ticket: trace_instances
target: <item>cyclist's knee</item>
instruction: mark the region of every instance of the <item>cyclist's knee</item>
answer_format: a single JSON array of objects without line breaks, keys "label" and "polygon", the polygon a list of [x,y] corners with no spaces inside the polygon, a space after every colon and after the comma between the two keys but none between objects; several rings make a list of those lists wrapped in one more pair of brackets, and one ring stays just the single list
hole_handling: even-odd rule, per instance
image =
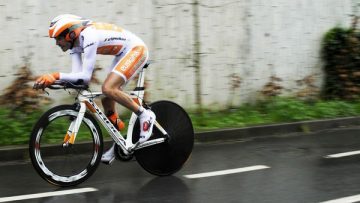
[{"label": "cyclist's knee", "polygon": [[102,85],[102,91],[104,95],[111,98],[112,93],[112,89],[113,89],[109,84],[105,83]]},{"label": "cyclist's knee", "polygon": [[120,91],[118,90],[122,91],[122,90],[121,86],[113,85],[111,83],[107,83],[105,82],[102,86],[102,90],[103,94],[111,99],[112,98],[113,98],[114,91]]}]

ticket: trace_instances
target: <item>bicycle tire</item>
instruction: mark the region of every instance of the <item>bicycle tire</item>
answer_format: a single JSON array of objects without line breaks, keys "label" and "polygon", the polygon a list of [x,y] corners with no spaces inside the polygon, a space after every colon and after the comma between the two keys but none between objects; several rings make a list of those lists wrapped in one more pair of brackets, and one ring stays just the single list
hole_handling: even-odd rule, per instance
[{"label": "bicycle tire", "polygon": [[[97,168],[100,162],[103,150],[103,140],[101,130],[97,122],[89,113],[85,113],[84,118],[80,127],[77,138],[74,144],[68,147],[63,147],[63,140],[71,121],[75,119],[78,113],[78,109],[76,105],[61,105],[53,108],[44,113],[34,127],[30,137],[29,148],[29,152],[32,164],[39,175],[46,181],[56,186],[65,187],[74,186],[83,182],[93,174]],[[80,134],[91,137],[91,141],[81,142],[77,139]],[[65,167],[74,167],[69,169]]]},{"label": "bicycle tire", "polygon": [[[184,109],[176,103],[169,101],[158,101],[149,105],[151,109],[156,115],[156,119],[162,127],[166,130],[170,137],[163,143],[139,149],[134,152],[137,161],[143,169],[154,175],[161,176],[167,176],[175,173],[182,168],[182,167],[188,159],[192,151],[194,142],[194,132],[192,123],[190,118]],[[139,121],[136,122],[133,133],[134,138],[133,142],[138,140],[140,131],[139,126]],[[155,126],[153,129],[153,133],[150,139],[156,139],[164,136]]]}]

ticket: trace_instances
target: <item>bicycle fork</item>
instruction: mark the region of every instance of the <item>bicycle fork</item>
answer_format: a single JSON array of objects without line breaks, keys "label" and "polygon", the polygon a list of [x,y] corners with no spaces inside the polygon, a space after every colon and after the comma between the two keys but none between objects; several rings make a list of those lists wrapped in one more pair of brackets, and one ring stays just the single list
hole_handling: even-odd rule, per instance
[{"label": "bicycle fork", "polygon": [[76,137],[85,114],[86,110],[86,106],[84,102],[80,102],[80,109],[77,116],[75,120],[72,121],[66,134],[64,138],[63,147],[69,146],[69,144],[74,144]]}]

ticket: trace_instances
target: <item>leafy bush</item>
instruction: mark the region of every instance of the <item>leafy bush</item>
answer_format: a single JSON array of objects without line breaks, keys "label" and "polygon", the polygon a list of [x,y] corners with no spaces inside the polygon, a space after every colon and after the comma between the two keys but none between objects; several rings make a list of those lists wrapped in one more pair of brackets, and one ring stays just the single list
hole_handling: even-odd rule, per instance
[{"label": "leafy bush", "polygon": [[357,29],[353,28],[346,29],[344,28],[336,27],[327,32],[324,38],[322,46],[322,57],[325,63],[324,69],[326,74],[325,82],[325,86],[322,93],[323,97],[329,99],[353,99],[359,97],[360,89],[360,34]]},{"label": "leafy bush", "polygon": [[51,99],[47,97],[40,91],[34,90],[32,87],[32,83],[34,82],[35,78],[30,70],[28,66],[22,66],[14,76],[17,76],[13,82],[4,90],[4,94],[0,96],[0,104],[5,106],[13,110],[22,110],[28,112],[39,109],[43,106],[47,104],[51,103]]}]

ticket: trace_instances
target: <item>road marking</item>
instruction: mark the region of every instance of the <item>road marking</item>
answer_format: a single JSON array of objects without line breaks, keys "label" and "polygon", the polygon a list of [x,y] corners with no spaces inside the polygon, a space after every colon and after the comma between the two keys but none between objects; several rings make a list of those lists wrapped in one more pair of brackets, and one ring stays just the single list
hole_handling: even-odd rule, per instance
[{"label": "road marking", "polygon": [[360,154],[360,151],[350,151],[352,152],[347,152],[335,154],[324,156],[324,158],[339,158],[349,156]]},{"label": "road marking", "polygon": [[257,166],[253,166],[241,168],[232,169],[217,171],[201,173],[188,175],[184,175],[184,177],[191,179],[208,177],[215,176],[226,175],[230,174],[246,172],[251,171],[265,169],[270,168],[269,166],[261,165],[255,165]]},{"label": "road marking", "polygon": [[355,196],[350,196],[337,199],[327,201],[323,202],[319,202],[322,203],[352,203],[360,201],[360,195],[353,195]]},{"label": "road marking", "polygon": [[23,195],[8,197],[0,197],[0,202],[7,202],[14,201],[31,199],[47,197],[56,196],[66,195],[73,194],[83,193],[90,192],[98,191],[98,189],[94,188],[83,188],[81,189],[63,190],[64,191],[49,192],[33,194]]}]

